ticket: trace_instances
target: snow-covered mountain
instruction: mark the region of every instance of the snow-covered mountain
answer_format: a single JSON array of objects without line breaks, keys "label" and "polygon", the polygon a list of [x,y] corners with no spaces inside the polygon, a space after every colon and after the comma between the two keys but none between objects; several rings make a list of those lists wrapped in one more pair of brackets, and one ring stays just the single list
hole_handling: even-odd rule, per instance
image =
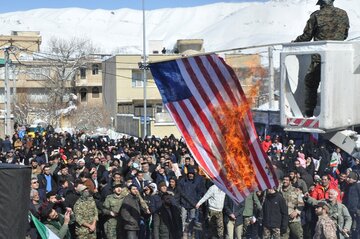
[{"label": "snow-covered mountain", "polygon": [[[171,8],[146,11],[146,32],[147,40],[163,40],[165,47],[172,49],[177,39],[194,39],[200,38],[204,39],[205,51],[212,51],[236,48],[251,45],[290,41],[301,33],[310,14],[319,8],[315,4],[317,0],[273,0],[266,2],[221,3],[189,8]],[[142,12],[138,10],[127,9],[109,10],[91,10],[75,8],[67,8],[63,9],[37,9],[28,11],[0,14],[0,34],[7,35],[12,31],[40,31],[43,38],[43,47],[46,47],[46,43],[52,36],[64,38],[77,37],[88,38],[104,52],[110,53],[116,51],[135,53],[141,52],[142,46]],[[351,26],[349,38],[354,38],[360,36],[360,0],[343,0],[335,1],[335,5],[347,11],[350,19]]]}]

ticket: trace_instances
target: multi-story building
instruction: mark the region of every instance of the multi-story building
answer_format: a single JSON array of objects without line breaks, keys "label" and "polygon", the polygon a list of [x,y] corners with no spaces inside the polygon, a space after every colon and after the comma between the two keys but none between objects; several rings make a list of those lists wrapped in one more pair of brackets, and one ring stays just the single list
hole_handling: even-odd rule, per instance
[{"label": "multi-story building", "polygon": [[[103,62],[103,98],[104,106],[110,113],[114,120],[114,126],[117,131],[129,134],[135,136],[139,136],[143,135],[144,113],[144,99],[143,76],[142,70],[139,67],[138,63],[142,61],[141,55],[117,55],[108,59]],[[147,85],[146,89],[147,107],[147,114],[149,127],[147,127],[148,135],[153,135],[162,136],[169,135],[169,131],[179,137],[179,132],[175,130],[175,126],[163,107],[161,97],[150,71],[147,71]],[[148,57],[149,61],[156,61],[176,58],[179,55],[173,55],[155,54]]]},{"label": "multi-story building", "polygon": [[[144,117],[144,99],[143,76],[142,70],[139,69],[139,62],[142,62],[142,55],[119,55],[110,58],[103,62],[103,75],[104,107],[110,112],[111,116],[114,120],[114,126],[117,131],[129,134],[135,136],[143,136]],[[158,137],[173,134],[177,137],[180,137],[180,133],[162,103],[161,97],[150,71],[147,71],[147,86],[146,90],[147,106],[147,113],[148,120],[147,135],[154,135]],[[246,86],[244,90],[247,91],[250,85],[253,85],[254,75],[260,74],[247,74],[250,72],[258,72],[261,65],[260,55],[226,54],[225,59],[229,64],[233,66],[235,71],[241,80],[241,83]],[[188,55],[192,53],[196,53],[203,52],[203,40],[199,39],[193,40],[178,40],[175,49],[176,54],[150,54],[147,59],[152,62],[167,60],[178,58],[184,54]]]},{"label": "multi-story building", "polygon": [[[0,44],[4,47],[11,47],[9,57],[12,60],[9,68],[9,82],[11,89],[11,110],[17,122],[21,116],[21,121],[31,124],[33,120],[38,119],[41,112],[49,111],[49,104],[51,95],[58,94],[61,101],[56,103],[58,108],[67,107],[67,103],[72,99],[77,99],[76,105],[98,106],[102,107],[102,61],[101,56],[91,56],[87,58],[79,64],[74,64],[74,59],[68,59],[70,64],[60,63],[52,60],[52,56],[48,54],[44,54],[40,52],[41,37],[39,32],[12,32],[11,36],[0,36]],[[4,112],[5,104],[4,84],[5,74],[5,67],[0,67],[0,109]],[[1,51],[0,58],[4,59],[4,51]],[[3,120],[0,120],[0,127],[3,127]]]}]

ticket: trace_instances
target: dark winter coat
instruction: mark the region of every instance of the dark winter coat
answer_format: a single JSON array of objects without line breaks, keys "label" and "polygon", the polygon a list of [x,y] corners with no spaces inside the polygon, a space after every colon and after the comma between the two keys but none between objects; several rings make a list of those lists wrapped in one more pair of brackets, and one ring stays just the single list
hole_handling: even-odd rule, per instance
[{"label": "dark winter coat", "polygon": [[278,228],[283,229],[287,228],[289,219],[288,218],[288,208],[285,200],[281,194],[277,192],[273,193],[275,194],[267,194],[263,205],[263,225],[268,228]]},{"label": "dark winter coat", "polygon": [[177,186],[174,188],[168,187],[168,190],[167,191],[174,194],[174,197],[175,205],[179,206],[180,204],[180,194],[179,187]]},{"label": "dark winter coat", "polygon": [[[162,198],[161,200],[163,193],[159,191],[156,194],[151,196],[150,199],[150,203],[149,208],[151,212],[152,213],[157,212],[161,208],[163,204],[162,203]],[[172,204],[175,206],[179,206],[179,204],[177,204],[176,199],[175,197],[172,197]]]},{"label": "dark winter coat", "polygon": [[173,171],[169,171],[163,174],[161,174],[155,171],[156,172],[153,172],[151,176],[156,184],[158,185],[161,182],[170,181],[168,180],[172,177],[176,177],[174,172]]},{"label": "dark winter coat", "polygon": [[180,202],[180,206],[186,209],[190,209],[195,208],[196,203],[200,200],[204,193],[205,189],[204,185],[203,185],[201,180],[197,180],[195,176],[194,180],[190,180],[186,177],[179,181]]},{"label": "dark winter coat", "polygon": [[139,224],[141,217],[140,205],[140,201],[138,197],[131,194],[128,194],[124,199],[122,206],[120,210],[120,215],[122,223],[124,229],[127,230],[135,231],[140,230]]},{"label": "dark winter coat", "polygon": [[76,202],[80,197],[80,196],[74,189],[71,189],[67,190],[67,191],[65,195],[65,207],[69,207],[73,209]]},{"label": "dark winter coat", "polygon": [[[172,205],[168,208],[166,208],[164,204],[158,212],[154,214],[153,222],[154,224],[154,239],[181,239],[182,237],[182,222],[181,215],[179,210],[177,206]],[[168,214],[171,213],[171,215]]]},{"label": "dark winter coat", "polygon": [[[39,174],[38,177],[39,185],[39,189],[46,189],[47,180],[46,179],[44,174]],[[52,191],[58,192],[57,191],[57,185],[55,180],[53,176],[51,176],[51,183]]]},{"label": "dark winter coat", "polygon": [[313,176],[309,174],[308,173],[305,168],[301,167],[297,167],[297,170],[301,177],[305,182],[308,188],[310,188],[313,183],[314,183],[313,178]]},{"label": "dark winter coat", "polygon": [[355,213],[360,212],[360,184],[356,183],[352,183],[354,184],[348,184],[346,188],[345,189],[343,200],[343,204],[348,208],[350,214],[354,214]]},{"label": "dark winter coat", "polygon": [[8,152],[12,149],[12,145],[9,139],[6,139],[2,141],[2,148],[3,152]]},{"label": "dark winter coat", "polygon": [[318,154],[315,156],[320,160],[321,158],[320,164],[318,170],[318,175],[321,177],[326,174],[325,171],[328,166],[329,166],[330,160],[330,154],[325,147],[321,146],[319,150],[318,149]]},{"label": "dark winter coat", "polygon": [[226,195],[224,203],[224,210],[223,208],[226,218],[227,216],[227,221],[232,219],[230,218],[230,214],[234,214],[236,218],[235,222],[235,226],[237,226],[243,224],[243,212],[245,208],[245,201],[244,201],[239,204],[235,203],[228,195]]}]

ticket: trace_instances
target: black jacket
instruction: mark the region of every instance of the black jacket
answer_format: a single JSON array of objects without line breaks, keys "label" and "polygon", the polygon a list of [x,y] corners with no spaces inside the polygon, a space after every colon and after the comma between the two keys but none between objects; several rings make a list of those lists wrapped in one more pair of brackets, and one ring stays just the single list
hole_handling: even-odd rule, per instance
[{"label": "black jacket", "polygon": [[[38,177],[39,185],[39,189],[46,189],[47,180],[46,179],[44,174],[39,174]],[[53,176],[51,176],[51,183],[52,191],[58,192],[57,191],[57,185],[55,180]]]},{"label": "black jacket", "polygon": [[138,197],[131,194],[129,194],[124,198],[122,206],[120,210],[120,216],[122,220],[122,223],[125,230],[130,230],[135,231],[140,230],[140,226],[139,224],[141,217],[141,215],[140,202]]},{"label": "black jacket", "polygon": [[235,222],[235,226],[237,226],[243,224],[243,212],[245,208],[245,200],[239,204],[235,203],[228,195],[226,195],[224,203],[224,212],[228,220],[232,220],[229,216],[231,215],[229,214],[234,214],[236,218]]},{"label": "black jacket", "polygon": [[343,204],[346,206],[349,211],[350,214],[354,214],[360,211],[360,184],[356,183],[352,183],[354,184],[348,184],[346,188],[345,189],[343,200]]},{"label": "black jacket", "polygon": [[186,175],[186,177],[181,179],[179,182],[178,188],[180,193],[180,206],[185,208],[186,209],[190,209],[195,208],[196,203],[199,201],[204,194],[205,190],[205,187],[203,183],[200,179],[197,179],[198,176],[195,176],[194,180],[189,180]]},{"label": "black jacket", "polygon": [[158,212],[154,214],[153,220],[154,226],[154,239],[181,239],[182,237],[182,222],[181,215],[179,209],[175,205],[171,205],[168,209],[163,205],[159,210]]},{"label": "black jacket", "polygon": [[286,202],[282,195],[278,192],[273,193],[275,194],[267,194],[263,205],[263,225],[268,228],[279,228],[283,230],[283,229],[287,228],[289,219],[288,218],[288,208],[286,204]]}]

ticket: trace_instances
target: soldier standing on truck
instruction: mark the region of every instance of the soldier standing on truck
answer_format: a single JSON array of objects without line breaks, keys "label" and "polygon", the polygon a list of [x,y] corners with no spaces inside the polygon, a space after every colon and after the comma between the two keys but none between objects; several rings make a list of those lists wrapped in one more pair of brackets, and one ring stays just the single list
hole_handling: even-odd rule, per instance
[{"label": "soldier standing on truck", "polygon": [[[313,12],[307,22],[302,35],[298,36],[293,42],[304,42],[314,40],[314,41],[331,40],[343,41],[348,37],[349,23],[349,19],[346,11],[333,6],[334,0],[318,0],[316,5],[320,5],[320,10]],[[312,56],[312,60],[304,80],[305,84],[305,117],[312,117],[317,103],[317,90],[320,82],[321,62],[320,55],[314,54]]]}]

